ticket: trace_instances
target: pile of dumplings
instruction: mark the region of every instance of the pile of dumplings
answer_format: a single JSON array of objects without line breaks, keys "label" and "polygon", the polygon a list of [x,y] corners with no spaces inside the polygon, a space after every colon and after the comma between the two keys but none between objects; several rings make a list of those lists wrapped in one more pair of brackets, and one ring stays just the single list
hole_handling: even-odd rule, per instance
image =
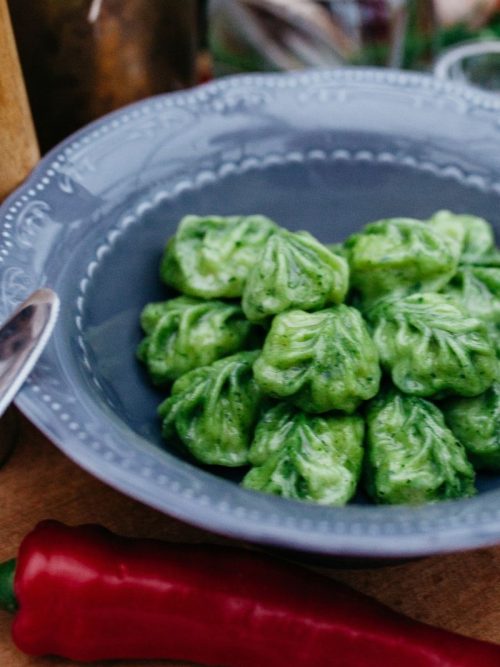
[{"label": "pile of dumplings", "polygon": [[396,218],[372,222],[340,244],[324,245],[307,232],[290,232],[264,216],[185,216],[164,250],[160,270],[162,281],[180,294],[164,302],[147,304],[140,317],[144,336],[136,352],[153,382],[168,394],[158,409],[165,440],[181,447],[202,465],[242,467],[244,488],[335,507],[348,503],[360,489],[378,504],[418,504],[474,495],[476,470],[500,471],[500,257],[489,222],[475,216],[439,211],[428,220]]}]

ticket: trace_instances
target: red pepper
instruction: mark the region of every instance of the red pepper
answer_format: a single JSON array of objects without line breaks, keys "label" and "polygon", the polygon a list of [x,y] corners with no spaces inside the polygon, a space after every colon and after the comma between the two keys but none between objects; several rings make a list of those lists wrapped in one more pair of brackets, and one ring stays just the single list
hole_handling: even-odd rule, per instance
[{"label": "red pepper", "polygon": [[[195,545],[172,545],[158,541],[125,539],[96,526],[67,527],[56,522],[43,522],[22,541],[14,578],[14,591],[18,606],[12,629],[14,641],[21,650],[32,655],[53,654],[80,661],[114,659],[172,659],[232,667],[500,667],[500,646],[470,639],[407,619],[382,605],[335,582],[285,562],[245,550]],[[0,593],[8,607],[8,575],[0,587]]]}]

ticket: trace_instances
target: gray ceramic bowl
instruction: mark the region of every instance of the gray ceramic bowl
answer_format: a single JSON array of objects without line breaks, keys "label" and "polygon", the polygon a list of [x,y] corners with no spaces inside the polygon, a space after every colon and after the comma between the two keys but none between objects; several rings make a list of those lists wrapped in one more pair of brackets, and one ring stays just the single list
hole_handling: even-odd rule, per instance
[{"label": "gray ceramic bowl", "polygon": [[243,490],[232,479],[196,466],[163,446],[155,411],[161,396],[151,388],[133,354],[141,335],[137,319],[144,303],[166,295],[158,279],[158,262],[164,243],[184,213],[265,213],[291,229],[306,228],[324,241],[339,241],[366,222],[386,216],[427,216],[442,207],[486,216],[499,228],[500,208],[500,103],[472,91],[422,75],[380,70],[341,70],[292,74],[234,77],[188,91],[154,98],[121,110],[83,129],[49,154],[26,182],[0,209],[0,316],[4,316],[36,286],[51,286],[62,296],[62,313],[50,345],[16,401],[21,410],[74,461],[107,483],[157,509],[208,530],[256,543],[318,555],[397,558],[477,547],[500,542],[500,477],[480,478],[480,494],[473,499],[419,507],[378,507],[361,503],[335,509],[294,502]]}]

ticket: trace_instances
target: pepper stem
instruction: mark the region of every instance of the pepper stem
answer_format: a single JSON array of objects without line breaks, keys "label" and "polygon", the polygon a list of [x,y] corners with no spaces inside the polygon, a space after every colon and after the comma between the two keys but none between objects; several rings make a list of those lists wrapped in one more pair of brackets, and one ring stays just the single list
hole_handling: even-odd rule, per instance
[{"label": "pepper stem", "polygon": [[3,609],[12,613],[16,611],[18,607],[14,592],[14,578],[16,566],[16,559],[12,559],[0,564],[0,609]]}]

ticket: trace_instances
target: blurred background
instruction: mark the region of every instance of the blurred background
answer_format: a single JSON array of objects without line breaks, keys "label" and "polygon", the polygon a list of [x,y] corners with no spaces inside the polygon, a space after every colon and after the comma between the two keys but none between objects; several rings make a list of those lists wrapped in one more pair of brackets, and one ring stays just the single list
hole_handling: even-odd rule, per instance
[{"label": "blurred background", "polygon": [[[128,103],[154,94],[191,87],[214,78],[242,72],[277,71],[315,67],[376,66],[432,71],[445,55],[449,58],[439,69],[439,76],[455,78],[491,90],[500,89],[500,0],[83,0],[8,0],[25,80],[42,153],[86,123]],[[461,53],[456,48],[478,43],[487,51]]]}]

